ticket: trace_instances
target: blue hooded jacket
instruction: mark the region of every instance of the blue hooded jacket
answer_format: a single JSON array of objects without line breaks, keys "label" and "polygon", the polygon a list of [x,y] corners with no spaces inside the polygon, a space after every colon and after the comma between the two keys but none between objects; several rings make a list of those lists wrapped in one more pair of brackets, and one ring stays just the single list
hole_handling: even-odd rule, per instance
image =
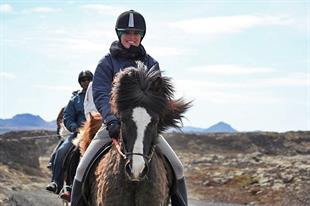
[{"label": "blue hooded jacket", "polygon": [[94,102],[98,111],[99,111],[102,117],[103,117],[104,123],[108,123],[113,120],[117,119],[114,115],[111,110],[110,99],[113,79],[115,74],[127,67],[136,66],[136,61],[139,60],[143,62],[149,70],[153,65],[158,64],[156,60],[146,53],[143,46],[135,47],[132,46],[128,49],[124,48],[118,40],[112,43],[109,53],[101,59],[95,71],[93,82],[93,94]]},{"label": "blue hooded jacket", "polygon": [[86,120],[84,112],[84,105],[85,91],[80,91],[78,92],[73,92],[73,95],[68,104],[65,108],[64,113],[64,123],[67,129],[72,132],[76,132],[76,131],[80,126],[81,128],[82,123],[86,121]]}]

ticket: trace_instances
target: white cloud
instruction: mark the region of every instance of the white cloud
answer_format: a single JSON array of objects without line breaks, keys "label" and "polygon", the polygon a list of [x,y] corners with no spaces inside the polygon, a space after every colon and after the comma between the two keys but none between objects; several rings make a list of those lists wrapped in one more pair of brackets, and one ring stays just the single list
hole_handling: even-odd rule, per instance
[{"label": "white cloud", "polygon": [[101,14],[116,16],[118,15],[126,9],[120,7],[116,7],[100,4],[85,4],[87,5],[80,6],[80,9],[87,12],[95,12]]},{"label": "white cloud", "polygon": [[11,5],[7,4],[0,4],[0,13],[7,13],[12,12],[13,9]]},{"label": "white cloud", "polygon": [[32,8],[30,11],[30,12],[41,13],[52,13],[64,11],[60,8],[44,7],[34,7],[36,8]]},{"label": "white cloud", "polygon": [[[208,101],[213,103],[222,104],[242,104],[255,103],[268,104],[282,101],[282,99],[271,94],[269,94],[263,91],[263,92],[256,90],[245,91],[233,90],[232,89],[244,87],[247,87],[247,85],[228,83],[219,83],[202,81],[186,80],[177,80],[175,85],[177,89],[177,98],[182,96],[188,99],[196,99],[200,101]],[[193,89],[198,88],[200,89]]]},{"label": "white cloud", "polygon": [[0,78],[3,79],[7,79],[11,80],[16,79],[16,76],[13,74],[12,73],[0,72]]},{"label": "white cloud", "polygon": [[56,51],[60,51],[71,54],[71,55],[92,54],[96,54],[106,52],[106,48],[105,48],[108,44],[103,43],[100,38],[89,38],[69,37],[61,38],[60,36],[59,38],[55,37],[57,38],[52,38],[50,39],[50,43],[46,46],[49,51],[53,53]]},{"label": "white cloud", "polygon": [[[30,48],[34,50],[42,51],[43,55],[54,55],[59,56],[61,52],[72,55],[90,54],[106,53],[111,43],[115,39],[115,35],[114,31],[97,30],[93,30],[79,31],[60,28],[39,28],[41,29],[36,31],[29,34],[25,34],[22,38],[7,37],[10,39],[5,39],[5,41],[16,46],[24,48]],[[44,47],[40,46],[44,43]]]},{"label": "white cloud", "polygon": [[169,24],[173,27],[178,28],[188,33],[207,34],[231,33],[240,32],[247,29],[254,27],[262,26],[281,25],[287,25],[293,23],[293,19],[288,17],[280,16],[256,15],[241,15],[237,16],[227,16],[215,17],[197,18],[176,22]]},{"label": "white cloud", "polygon": [[148,52],[153,55],[152,56],[156,57],[161,56],[175,56],[186,55],[191,53],[191,51],[186,49],[181,49],[170,47],[165,47],[151,46],[149,47],[148,48]]},{"label": "white cloud", "polygon": [[43,89],[43,90],[56,91],[74,91],[75,89],[74,87],[70,86],[56,86],[52,85],[54,86],[50,85],[33,85],[34,88]]},{"label": "white cloud", "polygon": [[233,80],[232,78],[230,82],[213,81],[205,80],[201,81],[195,80],[197,81],[191,80],[178,80],[177,83],[178,87],[184,91],[188,91],[189,94],[193,94],[192,88],[202,88],[194,95],[198,95],[203,91],[212,91],[237,89],[264,90],[267,88],[288,87],[299,87],[310,88],[310,74],[295,73],[291,73],[286,76],[270,77],[251,79],[240,81],[240,79]]},{"label": "white cloud", "polygon": [[269,73],[274,72],[274,69],[273,68],[263,67],[258,67],[244,66],[232,64],[222,64],[218,65],[210,65],[206,66],[189,68],[191,71],[199,73],[205,73],[215,75],[248,75],[262,73]]},{"label": "white cloud", "polygon": [[253,82],[257,85],[260,85],[260,87],[266,87],[287,86],[291,86],[289,87],[296,86],[304,86],[310,88],[310,74],[295,74],[293,73],[288,76],[284,77],[272,78],[267,78],[255,81]]},{"label": "white cloud", "polygon": [[291,102],[291,96],[289,95],[285,97],[274,89],[282,88],[287,88],[294,89],[300,91],[299,88],[310,88],[310,75],[302,73],[291,73],[284,77],[282,76],[274,78],[251,79],[244,81],[239,80],[236,82],[233,81],[229,82],[211,81],[205,80],[201,81],[195,80],[190,80],[184,79],[175,81],[175,86],[177,93],[177,97],[184,96],[188,98],[198,99],[208,101],[215,103],[228,104],[233,103],[231,104],[239,103],[237,104],[256,103],[269,104],[279,102],[285,102],[289,98]]}]

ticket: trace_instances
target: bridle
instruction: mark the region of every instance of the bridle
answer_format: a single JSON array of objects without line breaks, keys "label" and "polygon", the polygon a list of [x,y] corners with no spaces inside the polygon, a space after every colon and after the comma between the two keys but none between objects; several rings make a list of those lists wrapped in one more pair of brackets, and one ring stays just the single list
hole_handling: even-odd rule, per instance
[{"label": "bridle", "polygon": [[[120,134],[118,138],[113,138],[112,141],[115,146],[117,151],[124,160],[126,161],[125,166],[125,172],[128,178],[133,181],[139,181],[145,178],[147,175],[149,171],[151,161],[155,152],[156,146],[156,144],[153,144],[148,155],[146,155],[142,153],[132,152],[128,152],[125,146],[123,138],[121,134]],[[142,156],[145,162],[145,168],[141,174],[140,175],[139,179],[134,178],[134,180],[131,176],[129,171],[131,170],[131,163],[130,165],[133,156]]]},{"label": "bridle", "polygon": [[142,153],[127,152],[126,148],[125,148],[124,144],[120,144],[120,142],[124,142],[123,141],[119,139],[113,138],[112,141],[116,148],[118,153],[124,158],[122,159],[128,160],[130,156],[135,156],[133,155],[141,156],[146,160],[147,164],[149,164],[154,154],[156,148],[156,144],[152,145],[152,147],[150,151],[149,155],[146,155]]}]

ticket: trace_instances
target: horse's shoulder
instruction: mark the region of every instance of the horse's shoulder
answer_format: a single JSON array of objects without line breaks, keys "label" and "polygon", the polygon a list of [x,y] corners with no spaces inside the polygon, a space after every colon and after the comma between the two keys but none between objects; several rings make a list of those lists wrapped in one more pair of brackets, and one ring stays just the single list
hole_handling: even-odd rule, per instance
[{"label": "horse's shoulder", "polygon": [[155,154],[162,163],[166,171],[168,182],[169,188],[173,188],[174,190],[174,183],[175,185],[174,181],[175,177],[174,171],[171,164],[168,159],[169,158],[165,157],[161,150],[158,148],[155,149]]}]

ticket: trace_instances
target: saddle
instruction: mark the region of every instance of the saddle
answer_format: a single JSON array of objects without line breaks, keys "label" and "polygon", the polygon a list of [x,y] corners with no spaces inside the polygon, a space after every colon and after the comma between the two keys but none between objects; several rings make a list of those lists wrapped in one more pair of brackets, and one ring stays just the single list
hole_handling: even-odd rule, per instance
[{"label": "saddle", "polygon": [[105,145],[99,150],[91,161],[91,162],[88,166],[85,172],[84,176],[82,180],[82,193],[83,199],[86,203],[87,201],[87,197],[85,195],[86,187],[86,183],[90,176],[90,172],[97,163],[99,163],[99,162],[103,156],[109,152],[112,147],[112,141]]}]

